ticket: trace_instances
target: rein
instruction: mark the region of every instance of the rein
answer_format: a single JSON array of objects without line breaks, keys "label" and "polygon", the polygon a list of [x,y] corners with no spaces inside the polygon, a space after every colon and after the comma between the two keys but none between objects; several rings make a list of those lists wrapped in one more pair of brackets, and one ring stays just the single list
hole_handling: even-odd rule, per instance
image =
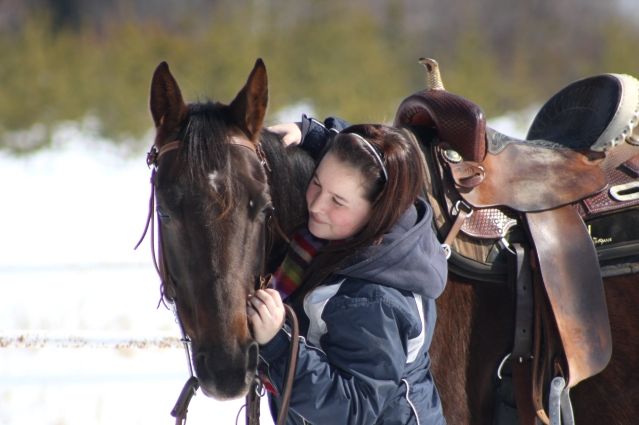
[{"label": "rein", "polygon": [[[150,181],[151,185],[151,193],[149,201],[149,210],[143,234],[134,249],[138,249],[150,228],[151,253],[154,266],[161,280],[162,286],[162,298],[160,302],[164,302],[164,295],[165,282],[172,281],[164,255],[161,233],[161,228],[157,227],[158,236],[159,256],[155,250],[155,221],[154,217],[155,203],[156,176],[160,158],[167,153],[179,149],[181,140],[174,140],[159,148],[154,144],[147,154],[146,163],[152,169]],[[182,334],[181,340],[184,345],[190,376],[187,380],[170,414],[176,419],[176,425],[185,425],[189,403],[199,387],[198,378],[195,376],[191,353],[191,341],[185,331],[177,310],[174,300],[170,299],[173,312]],[[286,371],[282,396],[282,403],[279,410],[277,425],[284,425],[287,419],[299,349],[299,324],[295,313],[289,305],[284,304],[285,312],[291,326],[291,341],[289,363]],[[261,388],[262,384],[256,374],[256,378],[250,386],[246,401],[246,425],[259,425]],[[271,175],[271,169],[259,142],[255,144],[245,138],[233,136],[230,144],[250,149],[256,154],[267,175]],[[278,222],[273,216],[267,222],[283,239],[290,243],[289,239],[282,230]],[[267,288],[271,278],[263,273],[258,278],[257,290]]]}]

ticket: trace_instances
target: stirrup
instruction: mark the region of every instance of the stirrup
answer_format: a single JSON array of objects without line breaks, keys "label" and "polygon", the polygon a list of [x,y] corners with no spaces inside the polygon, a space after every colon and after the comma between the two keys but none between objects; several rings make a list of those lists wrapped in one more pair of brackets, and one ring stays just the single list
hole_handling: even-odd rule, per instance
[{"label": "stirrup", "polygon": [[569,395],[569,388],[566,387],[566,382],[563,377],[556,377],[551,381],[549,400],[549,413],[550,425],[575,425],[574,416]]}]

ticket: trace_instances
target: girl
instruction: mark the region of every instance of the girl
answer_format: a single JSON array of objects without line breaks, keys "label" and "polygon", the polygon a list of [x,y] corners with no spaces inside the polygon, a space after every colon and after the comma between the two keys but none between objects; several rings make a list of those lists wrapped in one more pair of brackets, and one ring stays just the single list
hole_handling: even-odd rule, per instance
[{"label": "girl", "polygon": [[[301,342],[287,424],[445,424],[440,401],[431,372],[428,351],[435,325],[435,300],[443,291],[447,274],[446,258],[432,228],[432,212],[428,204],[419,197],[425,180],[423,157],[415,139],[408,132],[382,125],[358,125],[346,128],[328,139],[307,191],[308,227],[295,235],[287,257],[275,276],[275,289],[260,290],[248,300],[248,314],[255,340],[260,344],[260,373],[276,392],[271,397],[271,411],[277,412],[279,391],[282,387],[290,341],[288,328],[284,323],[283,295],[295,309],[300,320]],[[318,135],[303,129],[306,144],[317,150]]]}]

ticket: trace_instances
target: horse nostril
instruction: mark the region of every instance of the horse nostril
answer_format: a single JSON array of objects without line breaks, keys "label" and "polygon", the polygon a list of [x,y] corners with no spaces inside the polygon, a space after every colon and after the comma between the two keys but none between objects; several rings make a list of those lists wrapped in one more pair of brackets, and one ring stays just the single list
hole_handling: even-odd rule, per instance
[{"label": "horse nostril", "polygon": [[193,361],[197,370],[198,366],[200,366],[204,368],[204,369],[208,371],[208,367],[207,354],[203,352],[199,352],[201,353],[196,353],[193,359]]}]

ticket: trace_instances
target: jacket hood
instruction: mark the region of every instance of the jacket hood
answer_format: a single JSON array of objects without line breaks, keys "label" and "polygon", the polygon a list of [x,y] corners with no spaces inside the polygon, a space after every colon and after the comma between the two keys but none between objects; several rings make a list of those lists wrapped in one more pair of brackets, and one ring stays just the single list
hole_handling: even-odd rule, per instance
[{"label": "jacket hood", "polygon": [[381,244],[368,247],[359,254],[354,256],[342,269],[336,272],[337,275],[361,279],[403,290],[407,290],[431,298],[436,298],[441,294],[445,286],[447,277],[447,261],[441,245],[436,236],[432,226],[433,213],[431,207],[422,199],[418,199],[414,206],[407,209],[398,221],[384,237]]}]

